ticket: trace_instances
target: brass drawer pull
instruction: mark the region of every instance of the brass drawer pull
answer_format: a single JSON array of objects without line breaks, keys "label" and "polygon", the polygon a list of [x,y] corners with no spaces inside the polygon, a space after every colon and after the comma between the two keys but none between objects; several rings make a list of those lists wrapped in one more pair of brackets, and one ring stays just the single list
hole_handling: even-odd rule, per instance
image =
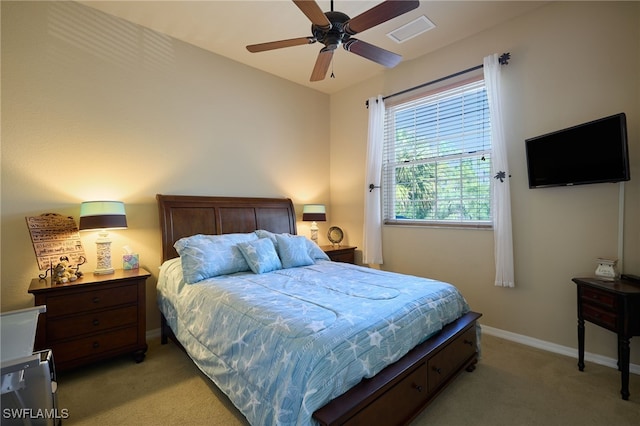
[{"label": "brass drawer pull", "polygon": [[423,387],[419,385],[414,384],[413,386],[415,390],[416,389],[418,392],[422,392],[423,391]]},{"label": "brass drawer pull", "polygon": [[435,367],[434,365],[433,369],[436,373],[441,374],[442,374],[442,369],[439,367]]}]

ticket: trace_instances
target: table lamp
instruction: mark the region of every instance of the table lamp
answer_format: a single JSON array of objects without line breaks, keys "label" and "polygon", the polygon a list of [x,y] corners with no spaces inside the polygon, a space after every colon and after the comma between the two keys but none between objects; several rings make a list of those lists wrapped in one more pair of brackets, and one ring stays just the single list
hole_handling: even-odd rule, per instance
[{"label": "table lamp", "polygon": [[114,273],[114,269],[111,265],[111,241],[108,237],[108,229],[126,228],[127,224],[124,203],[117,201],[90,201],[81,203],[79,227],[79,231],[96,229],[100,230],[99,237],[96,241],[97,249],[97,264],[94,274],[103,275]]},{"label": "table lamp", "polygon": [[304,204],[303,209],[302,221],[311,221],[312,223],[310,228],[311,234],[311,240],[317,244],[318,234],[318,230],[317,221],[326,221],[326,214],[325,205],[321,204]]}]

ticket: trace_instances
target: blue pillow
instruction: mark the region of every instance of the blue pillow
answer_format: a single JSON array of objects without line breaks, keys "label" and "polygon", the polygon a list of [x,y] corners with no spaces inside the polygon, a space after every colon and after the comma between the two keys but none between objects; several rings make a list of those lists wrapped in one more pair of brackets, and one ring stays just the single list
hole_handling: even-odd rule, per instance
[{"label": "blue pillow", "polygon": [[259,239],[254,233],[242,234],[204,235],[200,234],[178,240],[174,245],[180,257],[182,265],[184,278],[186,283],[192,284],[212,277],[251,270],[241,252],[236,246],[238,243],[251,241]]},{"label": "blue pillow", "polygon": [[[309,256],[314,260],[330,260],[327,254],[315,243],[309,239],[305,237],[305,241],[307,248],[307,252]],[[277,242],[276,235],[280,235],[286,237],[291,237],[295,235],[285,233],[281,234],[276,234],[269,231],[263,230],[256,230],[255,233],[260,238],[269,238],[274,244],[277,251],[278,247]]]},{"label": "blue pillow", "polygon": [[277,250],[284,269],[288,268],[311,265],[315,263],[313,259],[309,255],[305,237],[301,236],[287,236],[276,234],[277,246]]},{"label": "blue pillow", "polygon": [[[272,232],[265,230],[260,229],[262,230],[257,230],[253,232],[260,238],[269,238],[273,243],[277,250],[277,245],[276,234]],[[289,234],[280,234],[283,235],[291,235]]]},{"label": "blue pillow", "polygon": [[314,260],[325,260],[329,261],[330,259],[326,253],[315,243],[309,239],[305,237],[308,255]]},{"label": "blue pillow", "polygon": [[251,242],[239,243],[237,246],[243,255],[253,273],[259,274],[269,272],[276,270],[282,269],[282,265],[277,253],[274,245],[271,239],[267,238],[263,238]]}]

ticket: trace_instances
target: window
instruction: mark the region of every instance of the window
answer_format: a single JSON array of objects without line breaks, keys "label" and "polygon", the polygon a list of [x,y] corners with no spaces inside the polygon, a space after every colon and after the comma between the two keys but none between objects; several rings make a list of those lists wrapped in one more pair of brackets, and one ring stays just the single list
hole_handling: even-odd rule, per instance
[{"label": "window", "polygon": [[491,226],[490,155],[491,151],[489,111],[484,79],[386,107],[383,165],[383,198],[385,223],[472,226]]}]

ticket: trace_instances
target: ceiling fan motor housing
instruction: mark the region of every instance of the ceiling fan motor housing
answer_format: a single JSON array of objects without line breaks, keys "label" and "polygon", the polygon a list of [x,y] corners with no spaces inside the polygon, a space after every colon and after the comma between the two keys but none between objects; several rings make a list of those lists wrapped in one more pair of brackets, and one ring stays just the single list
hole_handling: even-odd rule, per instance
[{"label": "ceiling fan motor housing", "polygon": [[350,35],[345,32],[344,27],[345,23],[350,20],[349,16],[341,12],[335,11],[329,11],[324,13],[327,18],[331,23],[331,27],[327,30],[327,29],[314,24],[311,26],[312,33],[316,40],[324,44],[327,48],[332,50],[337,48],[340,44],[349,40]]}]

